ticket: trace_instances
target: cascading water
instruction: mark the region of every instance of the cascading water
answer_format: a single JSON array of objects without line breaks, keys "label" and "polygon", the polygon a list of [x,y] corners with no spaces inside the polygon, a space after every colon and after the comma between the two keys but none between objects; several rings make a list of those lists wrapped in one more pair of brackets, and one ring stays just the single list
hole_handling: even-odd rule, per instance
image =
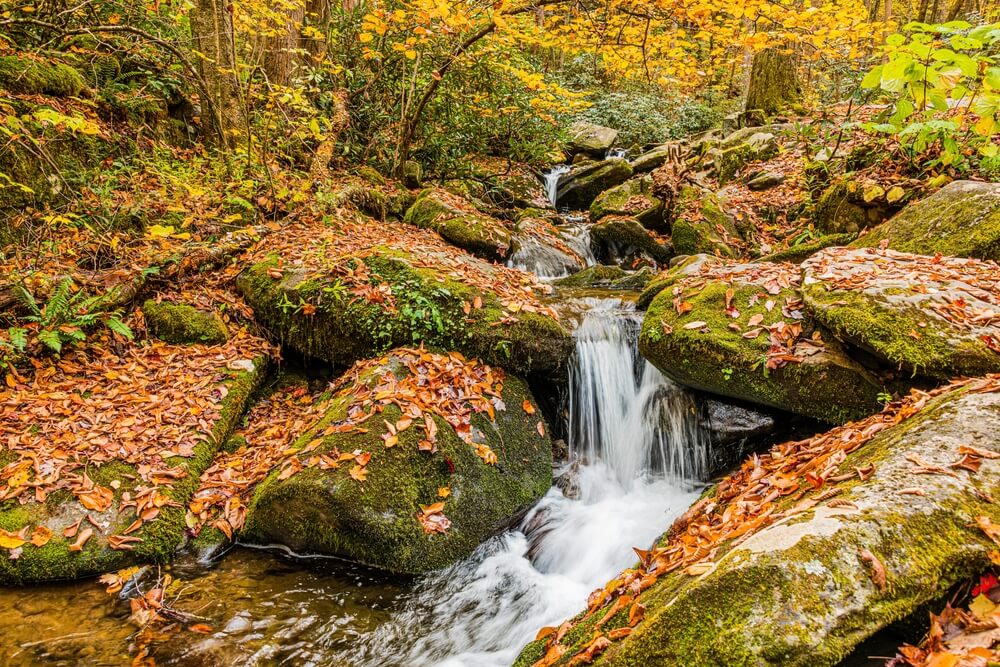
[{"label": "cascading water", "polygon": [[361,638],[346,657],[349,662],[362,665],[445,665],[449,667],[508,666],[540,627],[556,624],[582,610],[589,593],[635,561],[630,547],[649,545],[664,528],[696,499],[699,485],[696,477],[704,467],[705,445],[698,432],[690,399],[638,356],[636,348],[637,318],[633,310],[618,300],[591,300],[580,304],[588,309],[577,332],[577,351],[571,376],[570,449],[581,456],[573,483],[576,500],[554,488],[526,517],[519,528],[484,543],[470,559],[423,578],[402,608],[374,632]]},{"label": "cascading water", "polygon": [[559,182],[562,176],[568,173],[573,168],[569,165],[557,165],[543,175],[546,194],[549,201],[553,207],[557,206]]}]

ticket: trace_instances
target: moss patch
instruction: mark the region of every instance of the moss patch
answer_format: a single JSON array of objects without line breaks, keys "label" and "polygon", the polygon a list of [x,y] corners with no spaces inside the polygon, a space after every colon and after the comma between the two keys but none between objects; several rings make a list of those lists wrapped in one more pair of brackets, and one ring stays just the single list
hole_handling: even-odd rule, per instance
[{"label": "moss patch", "polygon": [[671,237],[675,253],[679,255],[691,255],[704,253],[733,258],[738,256],[737,246],[742,242],[742,238],[732,218],[724,211],[721,199],[715,194],[699,188],[688,186],[682,188],[674,207],[675,217],[671,227]]},{"label": "moss patch", "polygon": [[166,302],[160,302],[150,299],[145,302],[142,308],[148,330],[155,336],[167,342],[179,344],[190,344],[199,343],[212,345],[224,343],[229,337],[226,325],[217,314],[199,310],[189,304],[177,304]]},{"label": "moss patch", "polygon": [[491,260],[500,261],[506,258],[510,251],[511,239],[510,231],[498,220],[478,213],[471,205],[454,197],[448,197],[433,189],[428,189],[421,193],[405,215],[404,222],[422,228],[435,230],[448,242],[471,253]]},{"label": "moss patch", "polygon": [[39,94],[60,97],[72,97],[77,96],[87,87],[80,72],[65,64],[54,61],[43,61],[14,55],[0,56],[0,87],[14,93],[35,95]]}]

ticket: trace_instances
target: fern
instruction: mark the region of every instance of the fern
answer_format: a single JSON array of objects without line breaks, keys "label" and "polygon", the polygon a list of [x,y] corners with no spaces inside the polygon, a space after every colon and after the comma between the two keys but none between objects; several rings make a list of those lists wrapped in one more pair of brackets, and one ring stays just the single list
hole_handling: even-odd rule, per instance
[{"label": "fern", "polygon": [[38,332],[37,337],[38,341],[53,351],[57,353],[61,352],[63,340],[58,331],[49,329],[46,329]]},{"label": "fern", "polygon": [[12,327],[7,332],[10,340],[9,344],[15,351],[22,352],[27,348],[28,342],[27,329]]},{"label": "fern", "polygon": [[72,279],[66,278],[58,284],[42,310],[43,324],[50,325],[54,325],[65,319],[70,310]]},{"label": "fern", "polygon": [[112,314],[105,319],[104,323],[109,330],[130,340],[134,339],[134,334],[130,327],[125,322],[120,319],[118,314]]},{"label": "fern", "polygon": [[33,294],[22,285],[18,285],[16,288],[18,297],[24,307],[28,309],[33,317],[40,318],[42,313]]}]

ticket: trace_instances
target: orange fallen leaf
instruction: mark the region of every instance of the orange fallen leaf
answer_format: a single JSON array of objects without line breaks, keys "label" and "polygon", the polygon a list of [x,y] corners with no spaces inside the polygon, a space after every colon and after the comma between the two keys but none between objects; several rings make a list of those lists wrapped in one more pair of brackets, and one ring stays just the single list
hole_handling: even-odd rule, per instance
[{"label": "orange fallen leaf", "polygon": [[76,552],[82,551],[86,542],[91,538],[94,533],[93,529],[88,527],[80,531],[76,541],[68,547],[68,550]]}]

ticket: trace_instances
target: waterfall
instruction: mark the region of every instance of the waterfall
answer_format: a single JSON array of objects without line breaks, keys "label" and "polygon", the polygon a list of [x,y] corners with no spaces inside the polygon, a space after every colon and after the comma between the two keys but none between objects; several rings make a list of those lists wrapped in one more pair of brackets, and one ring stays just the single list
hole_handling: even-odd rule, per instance
[{"label": "waterfall", "polygon": [[569,433],[571,451],[581,459],[568,463],[560,473],[573,474],[574,499],[554,487],[524,519],[518,530],[509,531],[486,542],[468,559],[422,578],[405,604],[374,632],[358,638],[345,657],[348,664],[371,666],[435,665],[449,667],[497,667],[511,664],[541,626],[557,625],[585,607],[588,594],[635,561],[632,546],[646,547],[697,498],[700,487],[697,478],[705,464],[705,447],[697,428],[691,399],[637,355],[638,316],[632,307],[616,299],[584,299],[580,304],[587,308],[576,334],[577,349],[570,378]]},{"label": "waterfall", "polygon": [[571,171],[572,167],[569,165],[557,165],[543,175],[546,194],[553,207],[557,206],[559,182],[562,176]]}]

